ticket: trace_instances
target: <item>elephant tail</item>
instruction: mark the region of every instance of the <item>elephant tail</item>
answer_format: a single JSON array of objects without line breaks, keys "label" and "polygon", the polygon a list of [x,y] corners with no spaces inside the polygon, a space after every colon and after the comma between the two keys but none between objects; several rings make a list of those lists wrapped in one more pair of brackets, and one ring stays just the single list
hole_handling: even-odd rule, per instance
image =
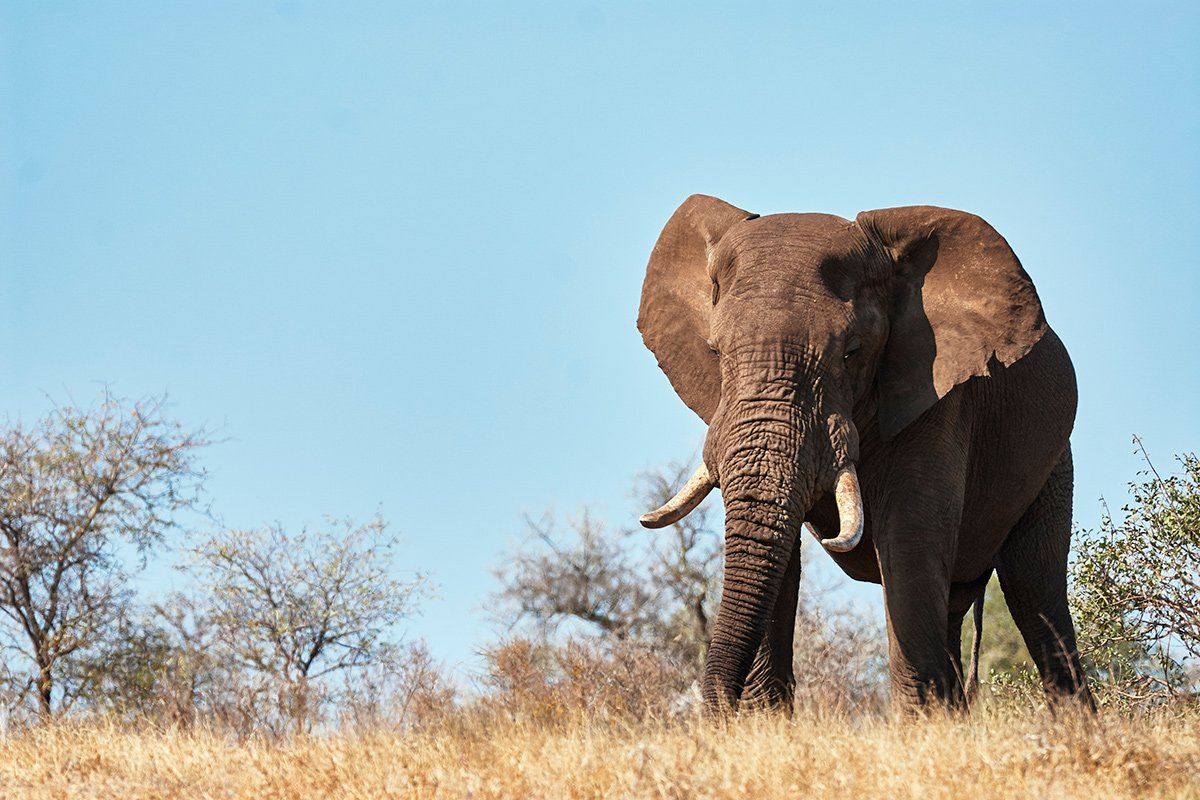
[{"label": "elephant tail", "polygon": [[979,689],[979,661],[982,631],[985,588],[981,589],[973,605],[973,637],[969,667],[965,690],[966,696],[969,703],[974,701]]}]

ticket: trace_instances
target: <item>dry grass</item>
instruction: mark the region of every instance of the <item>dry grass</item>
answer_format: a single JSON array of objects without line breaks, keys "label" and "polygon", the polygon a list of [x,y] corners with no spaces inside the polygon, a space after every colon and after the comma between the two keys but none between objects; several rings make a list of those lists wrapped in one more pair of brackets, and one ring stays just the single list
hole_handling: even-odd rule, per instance
[{"label": "dry grass", "polygon": [[971,720],[933,719],[907,723],[749,717],[720,725],[701,721],[616,724],[582,720],[548,727],[461,714],[434,730],[405,734],[317,736],[283,743],[237,742],[207,733],[132,732],[99,725],[57,725],[15,734],[0,741],[0,797],[91,798],[423,798],[427,797],[672,798],[921,797],[1105,798],[1200,797],[1200,716],[1133,720],[1102,717],[1098,720],[1054,719],[1043,712],[1015,717],[990,716]]}]

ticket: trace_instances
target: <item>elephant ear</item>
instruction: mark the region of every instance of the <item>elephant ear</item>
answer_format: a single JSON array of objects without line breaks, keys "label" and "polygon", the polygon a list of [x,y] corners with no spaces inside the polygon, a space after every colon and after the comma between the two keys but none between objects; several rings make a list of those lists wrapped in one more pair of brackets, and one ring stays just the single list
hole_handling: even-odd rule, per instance
[{"label": "elephant ear", "polygon": [[1046,321],[1034,285],[1004,238],[982,218],[964,212],[929,206],[911,206],[859,213],[857,223],[889,252],[895,268],[889,336],[877,374],[879,429],[885,441],[891,439],[955,387],[972,377],[989,375],[995,364],[1009,366],[1029,352],[1046,331]]},{"label": "elephant ear", "polygon": [[757,216],[710,196],[692,195],[675,211],[658,238],[647,266],[637,323],[645,342],[681,399],[706,422],[710,421],[720,399],[720,378],[718,358],[708,346],[712,305],[712,284],[709,274],[709,254],[729,229],[737,223]]}]

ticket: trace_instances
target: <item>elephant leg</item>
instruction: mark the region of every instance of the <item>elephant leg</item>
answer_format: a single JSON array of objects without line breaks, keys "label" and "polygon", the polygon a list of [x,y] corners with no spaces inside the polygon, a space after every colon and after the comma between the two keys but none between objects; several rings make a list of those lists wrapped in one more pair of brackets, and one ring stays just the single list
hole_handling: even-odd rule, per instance
[{"label": "elephant leg", "polygon": [[1069,446],[1051,473],[1040,493],[1013,528],[1001,549],[997,570],[1007,604],[1039,671],[1049,701],[1053,705],[1065,698],[1077,698],[1084,706],[1094,710],[1094,703],[1088,690],[1080,662],[1073,623],[1068,607],[1066,575],[1070,533],[1073,486],[1073,465]]},{"label": "elephant leg", "polygon": [[787,566],[769,625],[757,652],[742,695],[742,703],[752,707],[764,707],[781,710],[790,715],[793,708],[795,680],[793,668],[793,647],[801,569],[801,539],[797,537]]},{"label": "elephant leg", "polygon": [[930,417],[924,424],[928,430],[910,429],[915,441],[923,441],[926,446],[909,450],[903,460],[892,462],[877,483],[890,487],[882,501],[874,530],[888,624],[892,706],[906,713],[929,705],[962,706],[962,692],[950,653],[951,579],[961,524],[967,452],[959,432]]},{"label": "elephant leg", "polygon": [[949,651],[950,645],[946,622],[949,618],[949,581],[938,556],[920,558],[911,553],[909,558],[898,560],[893,557],[892,567],[884,570],[883,583],[889,640],[889,661],[893,707],[905,713],[936,703],[952,706],[960,705],[962,696]]},{"label": "elephant leg", "polygon": [[939,460],[953,469],[953,456],[921,452],[919,458],[893,473],[892,494],[876,539],[888,625],[892,704],[895,709],[907,712],[932,704],[962,706],[962,691],[950,653],[951,579],[962,512],[961,488],[950,475],[940,480],[936,477],[939,465],[925,459]]}]

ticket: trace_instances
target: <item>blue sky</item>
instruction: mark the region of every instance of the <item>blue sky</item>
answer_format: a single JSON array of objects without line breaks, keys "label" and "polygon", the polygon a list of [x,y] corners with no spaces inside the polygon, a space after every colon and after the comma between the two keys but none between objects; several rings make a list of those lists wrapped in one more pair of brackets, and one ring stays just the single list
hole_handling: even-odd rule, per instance
[{"label": "blue sky", "polygon": [[448,662],[463,665],[494,632],[483,609],[500,552],[523,533],[522,514],[592,505],[617,525],[633,525],[637,513],[628,491],[635,473],[695,454],[704,426],[677,400],[633,326],[645,261],[663,223],[688,193],[707,192],[759,213],[814,210],[842,215],[889,205],[938,204],[980,213],[1008,238],[1038,286],[1050,321],[1073,353],[1082,395],[1076,430],[1077,520],[1096,526],[1101,494],[1117,507],[1140,464],[1129,438],[1140,433],[1160,469],[1198,446],[1200,143],[1200,16],[1194,4],[872,4],[661,4],[141,3],[0,3],[0,409],[13,419],[38,417],[52,400],[91,399],[102,381],[129,398],[168,390],[180,420],[217,427],[228,440],[204,453],[213,505],[228,525],[305,524],[328,514],[366,519],[378,509],[403,536],[398,569],[425,569],[442,590],[410,628]]}]

